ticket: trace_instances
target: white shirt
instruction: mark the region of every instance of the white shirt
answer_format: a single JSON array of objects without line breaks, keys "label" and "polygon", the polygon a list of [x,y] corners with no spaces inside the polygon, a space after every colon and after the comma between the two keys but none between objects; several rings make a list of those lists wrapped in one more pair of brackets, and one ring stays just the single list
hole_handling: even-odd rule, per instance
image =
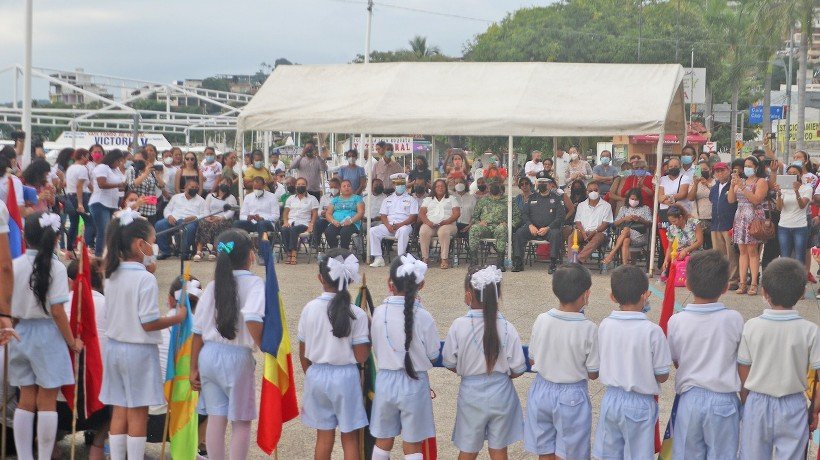
[{"label": "white shirt", "polygon": [[744,326],[737,359],[739,364],[752,366],[744,385],[747,390],[775,397],[780,397],[796,393],[803,393],[807,388],[807,369],[820,370],[820,341],[817,336],[818,328],[813,322],[803,319],[797,311],[765,309],[763,314],[746,322]]},{"label": "white shirt", "polygon": [[211,191],[217,181],[221,176],[222,168],[222,164],[216,161],[212,162],[214,163],[208,164],[203,163],[201,170],[204,180],[203,188],[207,191]]},{"label": "white shirt", "polygon": [[69,302],[68,281],[66,268],[56,255],[52,255],[52,261],[50,273],[51,279],[47,293],[46,300],[48,312],[44,310],[31,287],[29,282],[32,274],[34,259],[39,251],[28,249],[24,255],[13,260],[14,286],[11,302],[11,315],[17,319],[35,319],[52,318],[51,309],[54,305]]},{"label": "white shirt", "polygon": [[125,183],[125,176],[118,169],[112,170],[108,165],[100,164],[93,169],[94,187],[88,204],[99,203],[108,208],[117,209],[119,201],[120,193],[118,188],[108,188],[104,189],[99,186],[98,178],[105,178],[108,185],[115,185]]},{"label": "white shirt", "polygon": [[667,340],[659,326],[649,320],[643,312],[614,311],[602,321],[599,328],[600,366],[600,380],[603,385],[621,388],[626,391],[649,395],[660,395],[660,386],[655,376],[669,374],[672,362]]},{"label": "white shirt", "polygon": [[322,217],[322,215],[331,201],[335,196],[339,196],[338,194],[334,196],[332,196],[328,193],[324,193],[321,197],[319,201],[320,216],[318,217]]},{"label": "white shirt", "polygon": [[613,223],[612,206],[601,198],[593,208],[588,199],[578,204],[575,217],[575,221],[580,223],[585,231],[591,231],[597,228],[604,222]]},{"label": "white shirt", "polygon": [[387,216],[388,223],[393,224],[402,222],[408,219],[412,215],[417,215],[419,210],[418,201],[413,197],[405,193],[404,195],[397,195],[394,193],[387,197],[382,203],[379,214]]},{"label": "white shirt", "polygon": [[309,225],[312,217],[312,210],[319,210],[319,204],[317,199],[313,195],[307,194],[301,199],[296,195],[289,196],[286,201],[285,208],[289,209],[288,215],[288,219],[291,225]]},{"label": "white shirt", "polygon": [[[390,370],[404,370],[405,344],[404,321],[404,296],[390,296],[374,311],[371,326],[371,337],[373,350],[379,369]],[[432,368],[432,361],[439,357],[440,341],[434,319],[417,300],[414,308],[413,335],[409,351],[414,368],[418,372],[426,371]]]},{"label": "white shirt", "polygon": [[[442,352],[444,366],[450,369],[455,369],[457,374],[463,377],[477,375],[487,375],[487,365],[483,345],[483,337],[485,324],[482,310],[471,310],[464,316],[456,319],[449,329]],[[509,375],[523,373],[526,369],[526,364],[520,337],[515,327],[498,314],[496,324],[500,345],[499,354],[492,371]]]},{"label": "white shirt", "polygon": [[673,362],[678,364],[675,381],[675,392],[681,394],[694,387],[720,393],[732,393],[740,391],[740,381],[737,369],[737,352],[741,337],[743,326],[742,316],[736,311],[727,309],[721,302],[711,304],[689,304],[680,312],[671,317],[668,324],[668,341]]},{"label": "white shirt", "polygon": [[373,221],[378,221],[379,219],[381,207],[383,203],[387,196],[383,193],[378,195],[370,195],[364,196],[365,208],[365,212],[367,212],[367,206],[368,198],[371,202],[371,207],[369,215]]},{"label": "white shirt", "polygon": [[162,215],[166,218],[172,216],[178,220],[190,217],[200,218],[205,216],[205,199],[196,194],[193,198],[188,198],[187,193],[178,193],[171,198]]},{"label": "white shirt", "polygon": [[536,179],[536,175],[529,175],[529,173],[533,173],[537,174],[539,172],[543,171],[544,167],[543,162],[535,162],[531,160],[526,162],[525,167],[525,174],[528,179],[534,184]]},{"label": "white shirt", "polygon": [[175,179],[176,175],[180,168],[181,167],[172,165],[170,166],[165,165],[163,172],[163,179],[165,183],[165,190],[169,195],[173,195],[177,193],[176,188],[176,183]]},{"label": "white shirt", "polygon": [[285,171],[286,167],[284,163],[281,160],[275,164],[271,163],[269,167],[269,172],[273,175],[274,175],[279,171]]},{"label": "white shirt", "polygon": [[564,153],[562,157],[555,155],[553,159],[555,172],[559,187],[560,186],[564,186],[566,182],[566,177],[568,173],[569,166],[570,160],[568,153]]},{"label": "white shirt", "polygon": [[66,170],[65,177],[66,184],[65,189],[67,194],[76,194],[77,185],[80,180],[84,181],[83,192],[88,193],[92,192],[91,185],[91,178],[88,170],[85,165],[79,164],[73,164]]},{"label": "white shirt", "polygon": [[2,201],[0,201],[0,234],[6,234],[10,232],[9,226],[9,222],[10,218],[8,210],[5,203]]},{"label": "white shirt", "polygon": [[274,192],[272,192],[277,202],[277,204],[281,198],[281,197],[287,193],[287,189],[286,188],[283,184],[278,183]]},{"label": "white shirt", "polygon": [[356,165],[365,169],[366,175],[370,175],[373,167],[378,161],[373,157],[371,156],[366,160],[362,157],[357,158]]},{"label": "white shirt", "polygon": [[[142,325],[158,320],[160,316],[160,311],[158,305],[158,286],[156,277],[148,271],[142,263],[134,262],[122,262],[105,284],[106,310],[105,331],[108,338],[119,342],[143,344],[160,344],[162,339],[160,331],[145,331]],[[140,362],[134,365],[139,366]]]},{"label": "white shirt", "polygon": [[9,177],[11,177],[16,196],[17,204],[21,207],[25,205],[23,190],[23,184],[19,178],[8,171],[5,176],[0,176],[0,202],[8,203],[8,189]]},{"label": "white shirt", "polygon": [[804,184],[799,187],[799,196],[809,200],[805,208],[800,208],[797,200],[797,196],[793,188],[785,188],[781,189],[783,207],[781,211],[780,220],[778,226],[786,228],[805,228],[808,224],[808,215],[807,213],[810,209],[813,189],[810,184]]},{"label": "white shirt", "polygon": [[589,373],[598,372],[600,364],[597,326],[582,313],[566,312],[554,308],[539,315],[533,325],[528,357],[534,362],[533,370],[537,372],[546,380],[553,383],[572,383],[587,380]]},{"label": "white shirt", "polygon": [[[663,187],[665,195],[671,196],[677,194],[683,186],[687,184],[691,186],[692,182],[692,177],[685,175],[682,171],[678,178],[674,180],[670,179],[667,175],[661,176],[658,186]],[[676,203],[684,207],[688,212],[689,208],[689,201],[685,199],[676,201]],[[662,203],[660,205],[660,209],[668,209],[670,206]]]},{"label": "white shirt", "polygon": [[477,201],[475,196],[466,192],[464,195],[455,195],[459,201],[459,205],[461,214],[457,222],[458,223],[469,225],[471,223],[472,217]]},{"label": "white shirt", "polygon": [[333,336],[333,329],[328,316],[329,305],[335,294],[325,292],[315,299],[306,304],[299,319],[297,337],[305,346],[305,357],[313,363],[321,364],[342,365],[355,364],[357,363],[352,346],[370,343],[368,320],[366,313],[359,306],[349,305],[354,317],[351,321],[351,333],[346,337],[340,338]]},{"label": "white shirt", "polygon": [[436,224],[438,224],[445,220],[449,219],[453,215],[453,210],[459,208],[460,204],[457,198],[451,195],[440,200],[432,196],[424,198],[421,205],[422,208],[426,208],[427,212],[427,219]]},{"label": "white shirt", "polygon": [[209,193],[205,199],[205,215],[210,215],[219,211],[223,211],[219,216],[230,220],[234,215],[234,211],[224,211],[225,204],[229,204],[235,206],[237,205],[237,199],[232,195],[228,195],[225,200],[215,197],[213,193]]},{"label": "white shirt", "polygon": [[246,194],[240,210],[240,220],[248,220],[248,216],[253,215],[260,215],[264,220],[272,222],[278,222],[280,214],[279,202],[275,195],[265,190],[261,197],[257,197],[255,193]]},{"label": "white shirt", "polygon": [[261,278],[246,270],[233,270],[234,279],[237,285],[238,301],[237,305],[239,310],[236,327],[237,331],[236,336],[233,340],[229,340],[222,336],[217,329],[215,312],[215,281],[209,282],[199,299],[194,317],[193,333],[202,336],[203,341],[242,346],[254,350],[256,346],[245,322],[255,322],[262,323],[265,315],[265,284]]},{"label": "white shirt", "polygon": [[[100,351],[104,353],[105,346],[107,345],[107,340],[105,333],[106,310],[105,297],[102,293],[92,290],[92,299],[94,304],[95,318],[97,328],[98,340],[100,347]],[[69,293],[69,301],[65,303],[65,308],[66,314],[69,319],[71,318],[74,291]]]},{"label": "white shirt", "polygon": [[688,177],[689,182],[692,183],[694,182],[694,178],[695,168],[692,164],[688,170],[682,167],[681,168],[681,175],[684,176]]}]

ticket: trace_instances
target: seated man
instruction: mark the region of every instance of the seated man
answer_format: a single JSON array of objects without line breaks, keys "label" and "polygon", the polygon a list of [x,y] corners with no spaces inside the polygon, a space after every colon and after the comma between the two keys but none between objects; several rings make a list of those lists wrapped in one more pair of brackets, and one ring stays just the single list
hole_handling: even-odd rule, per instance
[{"label": "seated man", "polygon": [[328,193],[323,194],[319,200],[319,206],[318,217],[314,226],[310,244],[314,248],[318,248],[321,238],[330,222],[326,219],[325,214],[327,208],[333,198],[339,196],[341,181],[338,177],[333,177],[328,181],[329,187]]},{"label": "seated man", "polygon": [[383,183],[380,179],[373,179],[370,196],[367,195],[363,196],[365,203],[365,221],[368,214],[368,199],[371,200],[369,212],[369,215],[371,219],[371,227],[378,225],[380,225],[380,214],[381,206],[387,196],[384,192],[385,191]]},{"label": "seated man", "polygon": [[199,195],[199,180],[191,176],[186,182],[182,193],[175,194],[169,202],[163,212],[164,218],[156,222],[155,229],[157,233],[156,242],[159,247],[160,252],[157,258],[163,260],[171,256],[170,237],[176,232],[159,233],[178,225],[189,222],[185,226],[180,247],[180,255],[186,261],[191,253],[191,246],[193,245],[198,224],[194,221],[206,215],[205,199]]},{"label": "seated man", "polygon": [[370,267],[381,267],[386,264],[382,256],[381,241],[388,236],[393,236],[397,238],[397,251],[400,256],[405,254],[412,230],[412,224],[416,221],[419,210],[418,201],[406,192],[406,173],[397,173],[390,176],[395,192],[383,200],[380,211],[381,224],[373,228],[369,233],[371,255],[374,260]]},{"label": "seated man", "polygon": [[[481,238],[494,238],[496,250],[498,257],[496,265],[500,270],[505,271],[504,259],[508,238],[507,220],[508,214],[507,201],[504,197],[501,179],[488,180],[490,193],[478,200],[473,213],[468,239],[469,257],[472,263],[476,263]],[[513,227],[520,221],[520,212],[517,207],[512,205]]]},{"label": "seated man", "polygon": [[279,201],[274,194],[266,190],[265,180],[261,177],[255,177],[253,181],[253,192],[245,196],[240,211],[239,219],[234,222],[233,226],[244,230],[248,232],[255,232],[259,234],[266,232],[275,231],[279,221],[280,213]]},{"label": "seated man", "polygon": [[578,245],[582,248],[578,254],[578,263],[585,263],[593,252],[605,241],[605,231],[614,220],[611,205],[601,199],[599,191],[599,184],[592,180],[587,186],[587,199],[577,205],[574,226],[574,231],[570,233],[567,239],[567,248],[571,250],[576,233]]},{"label": "seated man", "polygon": [[550,274],[554,273],[557,265],[560,264],[562,235],[561,231],[566,212],[562,198],[556,193],[551,190],[548,184],[550,180],[545,173],[536,179],[537,192],[530,195],[523,205],[522,216],[523,223],[515,232],[513,238],[513,263],[512,272],[518,272],[523,271],[523,256],[528,240],[548,240],[550,244],[551,255],[549,269]]}]

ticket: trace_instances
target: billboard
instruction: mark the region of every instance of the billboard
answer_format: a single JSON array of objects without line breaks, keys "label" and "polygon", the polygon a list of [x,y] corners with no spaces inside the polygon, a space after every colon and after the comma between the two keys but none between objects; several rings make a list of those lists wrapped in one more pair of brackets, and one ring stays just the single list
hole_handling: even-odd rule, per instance
[{"label": "billboard", "polygon": [[[764,110],[763,106],[750,106],[749,124],[761,124],[763,121],[763,116]],[[783,118],[783,106],[770,106],[770,120],[772,121],[779,120]]]},{"label": "billboard", "polygon": [[[413,137],[372,137],[372,144],[375,145],[382,141],[393,145],[394,149],[394,154],[401,155],[413,153]],[[360,147],[361,139],[362,138],[354,136],[353,139],[353,148],[362,153],[364,149]],[[365,138],[365,147],[370,152],[375,152],[375,148],[374,150]]]},{"label": "billboard", "polygon": [[706,68],[685,68],[684,71],[683,86],[685,103],[690,104],[702,104],[706,102]]}]

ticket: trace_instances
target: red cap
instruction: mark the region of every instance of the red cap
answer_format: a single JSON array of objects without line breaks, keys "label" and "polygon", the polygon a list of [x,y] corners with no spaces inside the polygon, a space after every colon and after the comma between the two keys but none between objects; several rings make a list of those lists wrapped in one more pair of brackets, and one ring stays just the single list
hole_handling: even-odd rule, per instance
[{"label": "red cap", "polygon": [[729,169],[729,165],[725,162],[718,162],[711,168],[714,170],[723,169],[727,170]]}]

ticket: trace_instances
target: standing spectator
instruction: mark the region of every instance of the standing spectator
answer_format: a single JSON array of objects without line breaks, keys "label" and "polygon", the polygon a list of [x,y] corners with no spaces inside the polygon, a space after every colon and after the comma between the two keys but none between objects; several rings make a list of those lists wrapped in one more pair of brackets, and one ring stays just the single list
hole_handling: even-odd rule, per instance
[{"label": "standing spectator", "polygon": [[554,167],[554,163],[553,159],[549,158],[545,158],[542,163],[544,173],[544,177],[557,181],[555,172]]},{"label": "standing spectator", "polygon": [[90,174],[86,166],[90,159],[90,153],[84,149],[76,149],[73,163],[66,171],[66,192],[67,200],[70,204],[69,219],[70,226],[68,232],[67,251],[73,252],[79,225],[79,219],[81,215],[85,221],[85,232],[84,237],[86,245],[91,246],[93,242],[93,223],[88,212],[91,193],[93,186]]},{"label": "standing spectator", "polygon": [[695,148],[688,144],[682,148],[680,160],[682,165],[681,174],[688,177],[689,181],[693,183],[694,176],[696,169],[693,165],[696,152]]},{"label": "standing spectator", "polygon": [[476,204],[476,196],[469,193],[466,183],[466,179],[463,178],[456,181],[454,188],[455,192],[455,197],[459,200],[460,216],[456,223],[459,235],[465,237],[468,235],[469,229]]},{"label": "standing spectator", "polygon": [[161,252],[156,259],[163,260],[171,256],[170,238],[174,232],[159,234],[178,225],[185,225],[181,240],[179,244],[180,256],[183,260],[189,259],[191,250],[194,243],[198,225],[196,220],[206,215],[205,204],[205,199],[200,196],[199,183],[197,179],[189,178],[184,186],[184,192],[174,195],[164,210],[164,218],[156,222],[155,229],[157,233],[156,242]]},{"label": "standing spectator", "polygon": [[289,260],[285,263],[293,265],[297,264],[297,254],[299,238],[303,232],[312,233],[318,215],[319,203],[315,196],[308,193],[308,183],[306,178],[300,177],[296,182],[296,195],[291,196],[286,200],[283,216],[283,222],[281,231],[282,237],[282,242],[285,252],[289,254]]},{"label": "standing spectator", "polygon": [[432,181],[432,176],[426,157],[422,156],[416,156],[414,159],[414,169],[409,172],[409,181],[418,181],[418,179],[422,179],[426,188],[429,188]]},{"label": "standing spectator", "polygon": [[619,183],[617,190],[610,189],[610,196],[619,195],[614,199],[623,201],[623,199],[630,190],[637,188],[641,191],[643,203],[653,203],[654,195],[653,174],[647,169],[647,165],[645,160],[638,156],[633,156],[630,162],[632,172],[627,175],[625,175]]},{"label": "standing spectator", "polygon": [[349,180],[353,187],[354,194],[360,195],[366,187],[367,181],[365,170],[363,167],[357,165],[358,157],[358,152],[354,149],[346,151],[345,155],[348,164],[339,168],[338,172],[340,180]]},{"label": "standing spectator", "polygon": [[733,230],[733,240],[738,246],[740,251],[739,262],[739,272],[740,280],[739,287],[736,292],[740,294],[747,293],[746,276],[750,270],[751,283],[748,288],[748,295],[757,295],[760,260],[759,246],[761,242],[752,236],[749,232],[749,228],[753,221],[765,219],[763,204],[768,192],[768,183],[765,178],[765,172],[762,164],[754,156],[749,156],[744,161],[743,176],[733,176],[727,197],[729,202],[739,204],[735,216]]},{"label": "standing spectator", "polygon": [[602,263],[609,266],[612,262],[620,250],[622,264],[631,264],[631,258],[630,247],[642,247],[648,245],[652,216],[651,208],[642,202],[642,193],[636,188],[626,194],[627,203],[620,208],[614,223],[620,232],[615,244],[608,255],[604,259]]},{"label": "standing spectator", "polygon": [[612,153],[607,150],[603,150],[600,155],[600,164],[596,165],[592,170],[592,179],[599,183],[600,189],[600,193],[606,196],[606,194],[610,192],[610,189],[615,179],[619,174],[620,170],[617,166],[611,165],[612,157]]},{"label": "standing spectator", "polygon": [[[216,240],[220,233],[232,227],[232,220],[235,214],[234,210],[225,210],[225,205],[237,206],[237,201],[235,197],[230,194],[230,187],[224,180],[215,191],[207,194],[205,201],[205,209],[204,214],[206,217],[198,225],[195,238],[196,240],[196,253],[193,258],[194,263],[202,260],[204,255],[203,251],[208,244],[213,244]],[[208,260],[213,261],[216,257],[216,253],[212,252],[208,256]],[[221,213],[215,215],[211,215],[221,211]]]},{"label": "standing spectator", "polygon": [[632,174],[631,167],[631,163],[625,161],[620,167],[620,171],[616,177],[614,178],[609,191],[607,200],[613,207],[614,214],[617,215],[619,210],[624,204],[625,196],[620,194],[623,182]]},{"label": "standing spectator", "polygon": [[179,193],[186,188],[185,185],[188,180],[195,179],[198,185],[203,182],[202,172],[201,171],[198,164],[196,155],[192,152],[187,152],[184,156],[184,163],[176,173],[175,182],[175,190]]},{"label": "standing spectator", "polygon": [[340,238],[342,248],[349,250],[352,235],[361,231],[361,220],[364,215],[365,210],[365,206],[361,196],[353,193],[353,186],[349,180],[343,180],[341,183],[340,195],[333,198],[326,210],[325,215],[326,220],[330,223],[324,232],[329,248],[335,248],[340,246]]},{"label": "standing spectator", "polygon": [[729,260],[729,290],[737,290],[739,281],[738,270],[738,255],[731,237],[731,233],[734,223],[735,214],[737,210],[737,203],[729,203],[728,198],[728,192],[731,187],[729,165],[724,162],[718,162],[713,166],[712,171],[716,182],[711,188],[709,197],[712,211],[711,218],[711,233],[712,247]]},{"label": "standing spectator", "polygon": [[115,149],[107,153],[102,159],[99,165],[94,168],[93,176],[95,181],[89,201],[89,207],[95,229],[95,256],[101,257],[105,248],[105,231],[112,216],[119,208],[119,192],[125,190],[125,176],[120,172],[120,168],[124,162],[124,155],[122,151]]},{"label": "standing spectator", "polygon": [[[677,239],[678,245],[677,260],[683,260],[697,250],[703,247],[703,230],[699,223],[699,220],[693,217],[680,205],[676,204],[671,206],[668,211],[668,217],[670,225],[668,229],[668,237],[670,244]],[[667,251],[662,268],[662,272],[666,272],[669,266],[673,262],[671,259],[671,251]]]},{"label": "standing spectator", "polygon": [[316,155],[316,148],[312,141],[308,141],[305,145],[302,153],[291,165],[290,170],[298,170],[298,178],[305,180],[308,193],[315,197],[318,203],[320,197],[323,184],[321,173],[328,170],[326,158],[322,157]]},{"label": "standing spectator", "polygon": [[419,220],[421,224],[419,231],[420,246],[423,262],[429,264],[429,254],[432,237],[437,235],[440,247],[440,268],[449,270],[449,251],[451,239],[457,232],[456,222],[460,216],[460,204],[457,198],[450,195],[445,179],[437,179],[434,184],[431,196],[424,198],[419,211]]},{"label": "standing spectator", "polygon": [[36,212],[52,212],[56,206],[56,189],[49,179],[51,168],[49,164],[45,159],[37,158],[32,161],[22,174],[22,178],[24,185],[34,188],[37,194],[38,200],[32,209]]},{"label": "standing spectator", "polygon": [[380,179],[385,186],[385,193],[389,195],[393,193],[394,191],[392,176],[396,174],[403,174],[403,167],[394,159],[393,146],[390,144],[383,144],[381,141],[377,146],[377,153],[380,149],[384,149],[383,154],[374,167],[374,179]]},{"label": "standing spectator", "polygon": [[466,180],[468,177],[469,168],[468,168],[464,153],[462,149],[451,149],[447,159],[445,161],[445,174],[448,182],[448,186],[452,189],[460,178]]},{"label": "standing spectator", "polygon": [[264,153],[260,150],[254,150],[252,153],[252,161],[250,165],[246,167],[243,176],[243,180],[246,191],[254,188],[254,182],[256,177],[261,177],[266,185],[271,185],[274,181],[273,177],[265,167],[264,160]]},{"label": "standing spectator", "polygon": [[796,179],[791,188],[781,190],[781,186],[775,185],[776,199],[776,204],[781,213],[777,233],[781,256],[790,257],[803,262],[807,250],[809,229],[808,224],[808,215],[806,207],[812,199],[812,186],[803,183],[800,179],[803,174],[802,167],[795,165],[790,165],[787,169],[787,175],[795,175]]},{"label": "standing spectator", "polygon": [[[700,174],[694,174],[693,183],[689,189],[687,199],[692,203],[691,208],[692,217],[699,220],[705,235],[710,235],[711,231],[712,205],[710,199],[711,188],[715,185],[715,180],[712,176],[708,161],[703,161],[698,164],[700,170]],[[706,249],[712,249],[711,238],[705,238],[703,248]]]},{"label": "standing spectator", "polygon": [[201,171],[203,180],[203,196],[215,190],[219,185],[223,167],[222,164],[217,161],[215,149],[212,147],[206,147],[204,150],[204,156],[203,163],[201,167]]},{"label": "standing spectator", "polygon": [[512,272],[518,272],[523,271],[523,257],[527,242],[531,240],[548,240],[550,244],[550,256],[549,273],[553,274],[560,262],[562,247],[562,228],[566,211],[560,197],[550,190],[548,183],[551,179],[543,176],[537,179],[537,193],[530,194],[524,202],[521,214],[522,224],[515,232],[513,238],[513,263]]},{"label": "standing spectator", "polygon": [[[157,196],[165,186],[164,180],[161,173],[146,159],[146,155],[142,152],[139,152],[134,155],[134,160],[132,166],[126,173],[126,183],[130,189],[136,192],[139,197]],[[138,210],[139,213],[153,224],[159,219],[157,204],[144,203]]]},{"label": "standing spectator", "polygon": [[541,162],[541,158],[542,152],[536,150],[531,153],[531,160],[525,163],[524,173],[526,178],[529,179],[532,184],[535,184],[536,180],[536,175],[545,169],[545,164]]},{"label": "standing spectator", "polygon": [[665,215],[670,206],[677,203],[682,205],[685,210],[689,211],[689,203],[688,198],[691,185],[691,179],[681,171],[681,163],[678,158],[674,157],[668,160],[667,174],[661,177],[659,185],[659,196],[661,220],[667,222]]},{"label": "standing spectator", "polygon": [[382,254],[381,244],[383,239],[388,236],[396,237],[398,256],[405,255],[412,230],[412,224],[416,222],[419,210],[417,201],[407,193],[406,180],[407,176],[403,173],[397,173],[390,177],[394,187],[394,193],[390,195],[383,201],[379,212],[381,223],[370,230],[368,234],[370,245],[370,250],[373,261],[369,266],[374,267],[383,267],[385,263]]},{"label": "standing spectator", "polygon": [[363,156],[358,158],[357,157],[356,165],[365,169],[365,174],[368,175],[372,173],[374,165],[377,163],[377,160],[370,155],[369,151],[366,147],[363,152]]},{"label": "standing spectator", "polygon": [[[577,205],[574,220],[574,227],[578,237],[578,242],[581,249],[578,254],[578,262],[585,263],[596,249],[604,243],[606,238],[606,230],[613,221],[612,209],[610,205],[601,199],[598,182],[592,181],[586,186],[587,199]],[[571,247],[573,243],[572,232],[567,240],[567,247]],[[577,178],[576,183],[582,180]]]},{"label": "standing spectator", "polygon": [[270,162],[269,171],[272,175],[276,175],[277,172],[286,170],[286,166],[283,161],[280,160],[280,156],[278,150],[274,150],[270,153],[269,158]]},{"label": "standing spectator", "polygon": [[583,180],[585,183],[592,178],[592,169],[587,160],[582,158],[577,147],[572,145],[569,150],[569,154],[570,160],[567,167],[566,174],[566,178],[567,182],[578,180]]},{"label": "standing spectator", "polygon": [[163,199],[166,204],[169,201],[171,197],[177,193],[176,182],[176,178],[177,172],[183,167],[183,153],[179,147],[172,147],[167,156],[164,152],[163,164],[164,166],[163,175],[163,179],[165,183],[165,187],[163,191]]},{"label": "standing spectator", "polygon": [[555,176],[558,182],[559,188],[563,189],[567,183],[567,178],[570,160],[570,157],[564,149],[558,148],[555,153],[554,160]]},{"label": "standing spectator", "polygon": [[231,193],[235,198],[238,197],[238,191],[239,175],[236,170],[237,166],[237,152],[228,152],[225,156],[225,164],[221,172],[222,184],[226,183],[229,185]]},{"label": "standing spectator", "polygon": [[25,146],[26,133],[22,131],[13,131],[10,137],[14,144],[14,150],[16,154],[16,158],[18,167],[22,166],[22,159],[23,153]]}]

